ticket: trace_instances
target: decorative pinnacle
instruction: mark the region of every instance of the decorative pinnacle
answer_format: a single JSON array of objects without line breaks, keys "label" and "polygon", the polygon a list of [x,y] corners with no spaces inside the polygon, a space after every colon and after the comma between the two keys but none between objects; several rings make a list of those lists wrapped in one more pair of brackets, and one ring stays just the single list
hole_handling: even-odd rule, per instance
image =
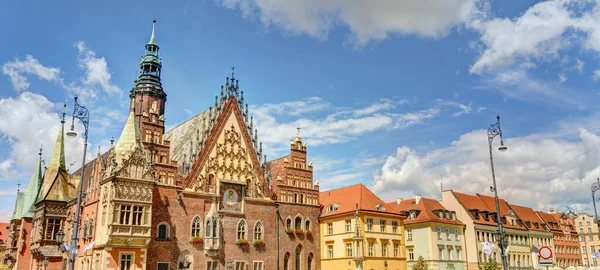
[{"label": "decorative pinnacle", "polygon": [[64,102],[63,106],[62,118],[61,123],[63,123],[64,125],[65,121],[66,107],[67,107],[66,100],[65,103]]},{"label": "decorative pinnacle", "polygon": [[110,145],[112,149],[115,139],[114,141],[114,137],[111,137],[110,144]]},{"label": "decorative pinnacle", "polygon": [[149,42],[147,43],[150,44],[156,45],[155,40],[155,27],[156,19],[153,19],[152,22],[153,24],[151,37]]},{"label": "decorative pinnacle", "polygon": [[39,154],[41,157],[43,149],[43,145],[40,145],[38,156]]},{"label": "decorative pinnacle", "polygon": [[17,192],[21,191],[20,190],[21,182],[19,179],[17,186]]},{"label": "decorative pinnacle", "polygon": [[233,80],[234,79],[234,75],[235,67],[234,64],[231,68],[232,70],[232,74],[231,79]]}]

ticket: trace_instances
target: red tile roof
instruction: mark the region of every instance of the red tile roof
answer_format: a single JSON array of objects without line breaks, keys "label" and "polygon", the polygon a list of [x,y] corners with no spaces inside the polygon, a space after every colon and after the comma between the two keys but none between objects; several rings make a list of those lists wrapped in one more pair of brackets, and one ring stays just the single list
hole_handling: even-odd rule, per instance
[{"label": "red tile roof", "polygon": [[7,223],[0,223],[0,242],[1,240],[0,246],[5,245],[8,237],[8,231],[7,227],[11,224]]},{"label": "red tile roof", "polygon": [[[319,197],[320,203],[322,207],[322,212],[321,217],[326,217],[350,212],[354,213],[357,207],[361,211],[377,212],[400,216],[400,214],[390,205],[384,202],[361,183],[354,185],[328,191],[320,192]],[[338,209],[331,212],[326,212],[328,205],[339,205]],[[376,205],[383,205],[386,209],[382,211],[377,209]]]},{"label": "red tile roof", "polygon": [[558,214],[552,214],[541,211],[536,211],[536,212],[541,219],[545,222],[550,230],[554,232],[562,232],[560,225],[555,226],[554,224],[558,224],[560,220],[559,219]]},{"label": "red tile roof", "polygon": [[[545,222],[539,218],[535,213],[533,209],[530,208],[511,204],[510,207],[523,222],[529,230],[545,232],[550,232],[549,228],[545,228],[541,225]],[[537,227],[535,226],[537,223]]]},{"label": "red tile roof", "polygon": [[432,211],[438,210],[447,211],[438,201],[433,199],[427,198],[421,198],[418,204],[416,203],[416,199],[406,199],[401,201],[399,205],[395,202],[387,203],[399,212],[414,210],[418,210],[420,211],[415,219],[409,219],[407,218],[404,222],[404,224],[412,224],[426,222],[434,222],[450,224],[463,225],[463,223],[458,220],[456,220],[441,218]]},{"label": "red tile roof", "polygon": [[[452,191],[452,192],[457,199],[469,212],[475,224],[494,226],[498,226],[496,220],[490,217],[486,218],[480,215],[478,219],[476,219],[472,211],[472,210],[476,210],[480,213],[496,213],[495,198],[489,196],[478,194],[474,195],[470,195]],[[510,207],[503,199],[499,198],[499,204],[501,215],[501,217],[505,217],[509,215],[511,211]],[[513,225],[508,222],[503,223],[503,227],[507,228],[524,230],[527,228],[518,224]]]}]

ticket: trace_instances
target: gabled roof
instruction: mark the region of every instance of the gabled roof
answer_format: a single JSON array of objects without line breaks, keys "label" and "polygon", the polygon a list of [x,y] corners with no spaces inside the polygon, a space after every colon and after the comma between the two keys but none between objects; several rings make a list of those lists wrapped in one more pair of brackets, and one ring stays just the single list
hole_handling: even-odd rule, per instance
[{"label": "gabled roof", "polygon": [[[486,219],[480,216],[477,220],[474,215],[473,210],[475,210],[480,213],[496,213],[497,211],[495,204],[495,198],[489,196],[478,194],[474,195],[470,195],[457,192],[451,191],[457,199],[469,212],[469,214],[474,222],[477,224],[493,226],[497,226],[497,221],[494,219],[489,217]],[[508,204],[503,199],[499,198],[499,206],[502,218],[510,215],[512,211]],[[508,228],[525,230],[527,228],[517,223],[513,225],[509,222],[503,222],[503,227]]]},{"label": "gabled roof", "polygon": [[[549,232],[550,230],[541,225],[545,222],[539,218],[535,213],[533,209],[528,207],[520,206],[511,204],[510,207],[516,214],[524,223],[529,230],[544,232]],[[535,226],[537,223],[537,227]]]},{"label": "gabled roof", "polygon": [[[391,214],[401,216],[394,208],[383,201],[362,184],[357,184],[350,186],[336,189],[322,192],[319,195],[319,199],[323,209],[320,217],[326,217],[351,212],[355,212],[358,206],[359,211],[379,212],[380,213]],[[325,211],[329,205],[338,205],[337,210],[329,212]],[[384,206],[385,210],[376,209],[378,205]]]},{"label": "gabled roof", "polygon": [[560,225],[556,226],[554,225],[559,223],[560,219],[559,221],[558,215],[556,215],[548,213],[541,211],[536,211],[536,213],[547,225],[547,226],[550,230],[551,231],[556,232],[560,232],[562,231],[560,227]]},{"label": "gabled roof", "polygon": [[202,140],[205,135],[205,131],[209,128],[209,113],[215,113],[215,109],[213,107],[212,109],[208,109],[201,113],[189,119],[168,131],[164,135],[164,140],[168,140],[170,143],[170,156],[171,160],[177,161],[179,165],[183,164],[185,161],[189,161],[191,154],[195,153],[198,140]]},{"label": "gabled roof", "polygon": [[404,222],[404,224],[412,224],[426,222],[434,222],[450,224],[463,225],[462,221],[444,218],[440,218],[439,215],[434,214],[434,211],[449,211],[445,208],[436,200],[428,198],[420,198],[418,205],[415,198],[411,199],[405,199],[401,201],[399,205],[394,202],[387,203],[399,212],[407,211],[416,210],[420,211],[415,219],[407,218]]}]

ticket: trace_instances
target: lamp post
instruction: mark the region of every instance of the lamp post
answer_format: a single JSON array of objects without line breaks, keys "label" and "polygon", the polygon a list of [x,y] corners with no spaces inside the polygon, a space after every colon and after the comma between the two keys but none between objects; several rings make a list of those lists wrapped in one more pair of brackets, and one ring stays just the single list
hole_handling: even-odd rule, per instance
[{"label": "lamp post", "polygon": [[44,269],[46,269],[49,262],[49,258],[48,257],[44,257],[43,261]]},{"label": "lamp post", "polygon": [[[78,98],[76,95],[74,98],[75,103],[74,106],[74,112],[73,112],[71,129],[66,133],[68,137],[73,138],[77,136],[77,134],[74,130],[74,124],[75,118],[79,119],[84,127],[84,132],[83,136],[84,140],[84,148],[82,162],[80,182],[78,189],[77,198],[77,204],[72,231],[71,245],[75,247],[77,246],[78,236],[78,229],[80,221],[80,217],[82,194],[82,189],[84,178],[84,169],[86,157],[87,145],[88,137],[89,115],[89,110],[82,106],[78,103]],[[75,261],[75,257],[74,253],[70,253],[69,270],[74,270]]]},{"label": "lamp post", "polygon": [[596,208],[595,197],[595,192],[599,190],[600,190],[600,178],[597,178],[597,182],[592,183],[591,189],[593,202],[594,210],[595,214],[594,219],[595,217],[595,223],[598,224],[599,220],[598,221],[598,216]]},{"label": "lamp post", "polygon": [[504,270],[508,270],[507,255],[505,253],[505,249],[507,245],[507,242],[505,238],[505,233],[502,226],[501,215],[497,190],[494,167],[493,158],[492,143],[494,138],[499,135],[501,140],[500,142],[501,146],[497,149],[502,152],[507,151],[507,147],[504,145],[500,123],[500,117],[501,116],[497,115],[497,122],[489,126],[487,134],[488,138],[490,160],[493,183],[492,189],[494,192],[495,203],[496,207],[498,228],[498,244],[500,248],[503,268]]}]

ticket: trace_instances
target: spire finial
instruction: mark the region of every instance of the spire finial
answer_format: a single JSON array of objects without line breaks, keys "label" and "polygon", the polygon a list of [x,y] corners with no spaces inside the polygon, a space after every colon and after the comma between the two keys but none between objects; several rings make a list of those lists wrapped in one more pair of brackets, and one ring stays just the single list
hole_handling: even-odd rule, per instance
[{"label": "spire finial", "polygon": [[155,26],[156,20],[154,17],[152,21],[153,24],[151,37],[149,42],[147,43],[150,44],[156,45],[155,40]]},{"label": "spire finial", "polygon": [[41,157],[43,149],[43,145],[40,145],[38,156],[39,154]]},{"label": "spire finial", "polygon": [[64,102],[63,106],[62,118],[61,123],[63,123],[64,125],[65,121],[66,107],[67,107],[66,100],[65,103]]},{"label": "spire finial", "polygon": [[298,123],[297,126],[297,128],[296,141],[300,141],[301,139],[300,131],[301,129],[300,123]]},{"label": "spire finial", "polygon": [[234,77],[235,67],[233,64],[231,68],[232,70],[232,74],[231,78],[233,81]]},{"label": "spire finial", "polygon": [[114,137],[111,137],[110,143],[111,149],[113,147],[114,143]]},{"label": "spire finial", "polygon": [[22,180],[18,180],[17,188],[17,192],[19,192],[20,191],[21,181]]}]

